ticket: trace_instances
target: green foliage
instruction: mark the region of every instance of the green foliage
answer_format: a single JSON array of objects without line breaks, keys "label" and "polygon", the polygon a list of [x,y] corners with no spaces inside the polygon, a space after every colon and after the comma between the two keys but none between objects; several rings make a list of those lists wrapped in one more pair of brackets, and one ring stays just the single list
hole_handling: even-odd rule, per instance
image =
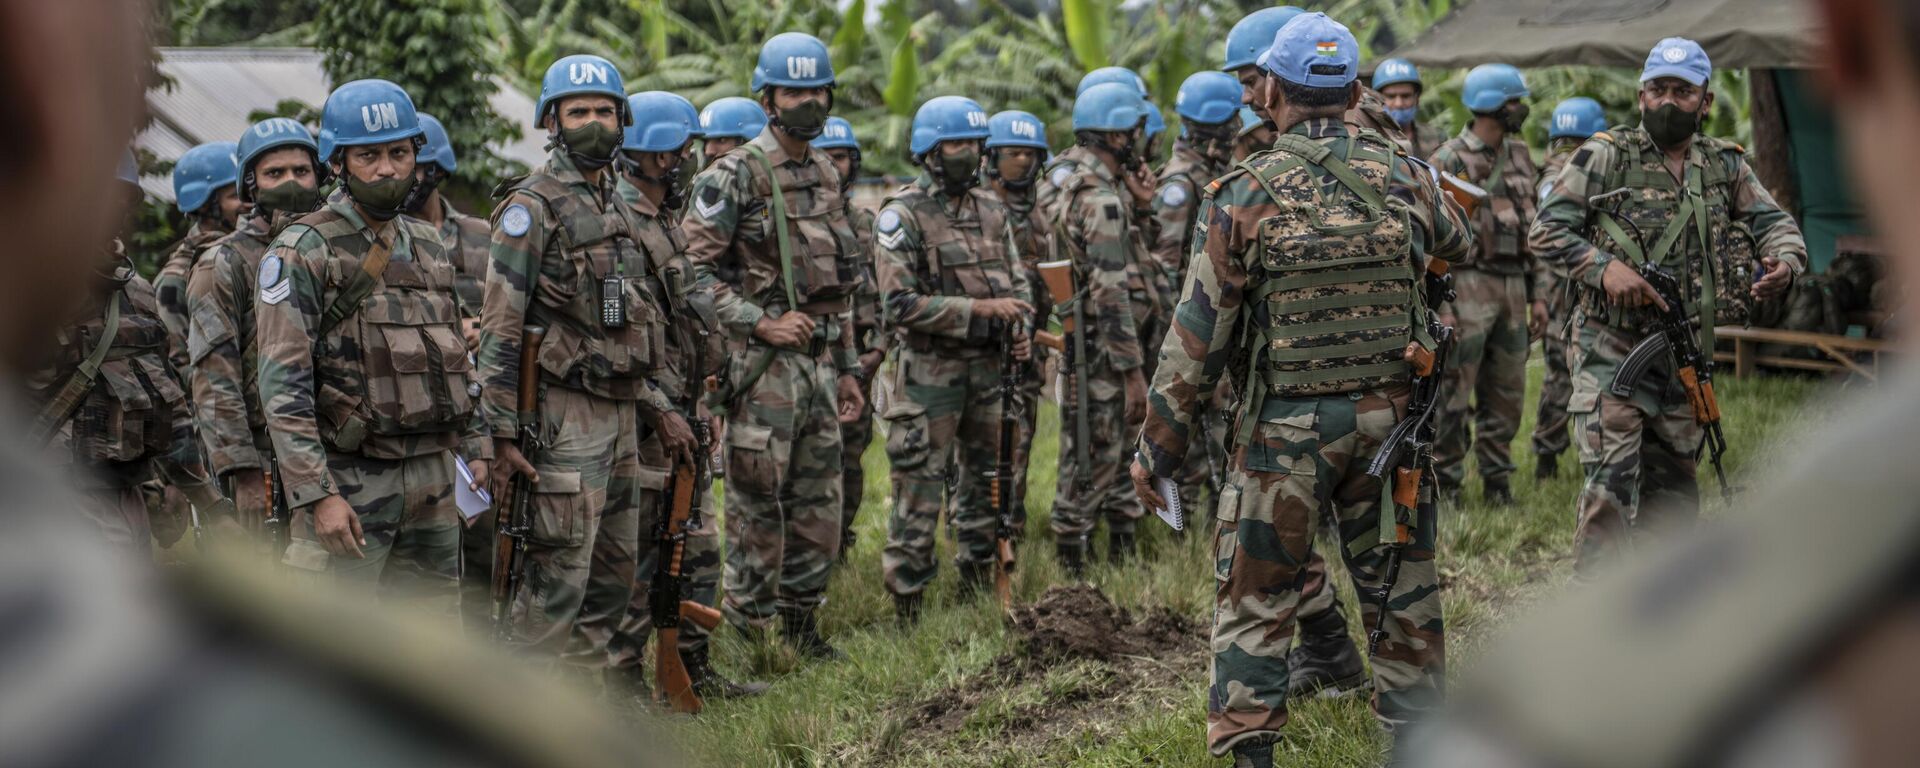
[{"label": "green foliage", "polygon": [[494,69],[483,11],[493,0],[328,0],[320,5],[314,17],[315,40],[325,53],[324,67],[335,84],[363,78],[383,78],[397,83],[411,95],[419,110],[441,119],[461,160],[455,188],[468,192],[484,190],[500,177],[522,171],[517,164],[484,150],[488,144],[517,138],[520,128],[493,113],[488,101],[495,87],[491,77]]}]

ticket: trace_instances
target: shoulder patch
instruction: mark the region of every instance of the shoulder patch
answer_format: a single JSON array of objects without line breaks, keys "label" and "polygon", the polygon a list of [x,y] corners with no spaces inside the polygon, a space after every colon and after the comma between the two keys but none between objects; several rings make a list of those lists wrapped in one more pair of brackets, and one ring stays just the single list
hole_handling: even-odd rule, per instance
[{"label": "shoulder patch", "polygon": [[1570,159],[1569,164],[1573,166],[1585,167],[1592,155],[1592,150],[1583,147]]},{"label": "shoulder patch", "polygon": [[721,191],[718,184],[710,184],[702,188],[695,202],[695,210],[702,218],[711,219],[725,209],[726,202],[721,196]]},{"label": "shoulder patch", "polygon": [[1059,165],[1051,173],[1048,181],[1056,187],[1063,186],[1068,177],[1072,174],[1072,168],[1066,165]]},{"label": "shoulder patch", "polygon": [[902,222],[899,213],[892,209],[886,209],[880,214],[876,222],[878,231],[884,233],[891,233],[899,230]]},{"label": "shoulder patch", "polygon": [[906,242],[907,233],[902,216],[890,203],[888,207],[882,210],[875,222],[876,233],[876,242],[880,247],[890,250],[900,250]]},{"label": "shoulder patch", "polygon": [[282,258],[277,254],[270,253],[260,262],[258,282],[260,289],[260,301],[270,305],[278,304],[289,296],[291,291],[291,282],[287,279]]},{"label": "shoulder patch", "polygon": [[1173,183],[1164,187],[1160,195],[1160,202],[1167,207],[1180,207],[1190,198],[1185,184]]},{"label": "shoulder patch", "polygon": [[531,223],[530,211],[522,203],[514,203],[501,213],[500,225],[503,232],[512,237],[522,237],[529,231]]},{"label": "shoulder patch", "polygon": [[1120,219],[1120,211],[1118,203],[1106,203],[1103,207],[1106,219],[1110,221],[1116,221]]}]

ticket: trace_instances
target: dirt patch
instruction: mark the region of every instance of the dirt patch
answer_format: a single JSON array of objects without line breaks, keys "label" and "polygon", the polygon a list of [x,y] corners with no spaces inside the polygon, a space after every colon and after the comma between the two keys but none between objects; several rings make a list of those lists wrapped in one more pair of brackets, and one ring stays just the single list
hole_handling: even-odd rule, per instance
[{"label": "dirt patch", "polygon": [[1006,755],[1034,754],[1056,740],[1079,737],[1139,708],[1173,706],[1204,683],[1206,630],[1199,623],[1161,607],[1137,617],[1088,584],[1051,587],[1036,603],[1016,608],[1009,621],[1016,638],[1015,648],[948,688],[901,709],[894,738],[877,755],[879,764],[914,764],[930,750],[953,756],[953,746],[967,745],[961,764],[992,764]]}]

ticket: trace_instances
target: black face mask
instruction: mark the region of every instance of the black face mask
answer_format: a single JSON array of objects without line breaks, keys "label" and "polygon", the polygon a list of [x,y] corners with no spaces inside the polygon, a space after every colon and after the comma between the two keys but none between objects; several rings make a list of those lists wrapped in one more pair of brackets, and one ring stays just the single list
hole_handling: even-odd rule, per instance
[{"label": "black face mask", "polygon": [[325,192],[317,187],[307,187],[294,181],[286,181],[275,187],[254,190],[252,196],[257,206],[266,211],[279,211],[300,214],[315,211],[324,199]]},{"label": "black face mask", "polygon": [[678,210],[685,204],[682,170],[690,166],[690,161],[684,158],[677,164],[675,169],[657,176],[644,173],[639,162],[632,154],[622,151],[617,158],[621,172],[633,178],[661,187],[664,191],[661,203],[662,208],[668,210]]},{"label": "black face mask", "polygon": [[348,194],[367,216],[377,221],[388,221],[398,216],[403,210],[402,206],[409,197],[416,181],[412,176],[391,178],[373,182],[364,182],[349,174],[343,174]]},{"label": "black face mask", "polygon": [[990,149],[987,153],[986,173],[1009,191],[1023,192],[1031,188],[1036,183],[1040,169],[1040,165],[1038,161],[1029,166],[1025,174],[1019,178],[1005,176],[1000,171],[1001,153],[999,149]]},{"label": "black face mask", "polygon": [[792,108],[781,110],[777,109],[772,121],[783,129],[792,138],[808,142],[822,134],[830,109],[826,101],[818,99],[809,99]]},{"label": "black face mask", "polygon": [[596,119],[573,129],[561,129],[557,136],[558,144],[568,151],[569,156],[576,165],[585,170],[597,170],[612,163],[623,139],[623,133],[618,130],[610,131]]},{"label": "black face mask", "polygon": [[925,165],[936,180],[940,181],[944,190],[951,195],[963,193],[979,183],[980,156],[977,150],[968,149],[957,155],[950,156],[931,151],[925,161]]},{"label": "black face mask", "polygon": [[1642,124],[1655,144],[1664,149],[1676,146],[1686,141],[1698,132],[1701,122],[1701,113],[1684,111],[1677,105],[1669,103],[1650,111],[1643,110]]},{"label": "black face mask", "polygon": [[1517,134],[1521,132],[1526,120],[1530,115],[1530,107],[1523,103],[1501,108],[1493,116],[1500,121],[1505,132],[1512,134]]},{"label": "black face mask", "polygon": [[423,174],[424,178],[419,179],[410,192],[403,204],[403,209],[410,214],[418,214],[422,212],[432,197],[439,184],[447,177],[436,165],[426,169]]}]

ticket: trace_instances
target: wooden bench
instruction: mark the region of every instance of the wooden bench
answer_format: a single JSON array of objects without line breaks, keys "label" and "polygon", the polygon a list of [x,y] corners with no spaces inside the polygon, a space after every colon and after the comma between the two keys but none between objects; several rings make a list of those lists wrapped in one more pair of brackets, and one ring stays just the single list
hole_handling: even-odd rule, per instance
[{"label": "wooden bench", "polygon": [[[1871,381],[1877,381],[1883,355],[1892,350],[1892,345],[1882,340],[1773,329],[1739,327],[1716,327],[1716,347],[1722,346],[1721,342],[1731,342],[1731,350],[1716,349],[1714,357],[1718,363],[1731,363],[1735,377],[1745,377],[1753,374],[1759,366],[1765,366],[1832,373],[1853,373]],[[1791,345],[1816,349],[1827,359],[1816,359],[1760,355],[1758,349],[1763,344]],[[1864,363],[1858,357],[1867,358]]]}]

